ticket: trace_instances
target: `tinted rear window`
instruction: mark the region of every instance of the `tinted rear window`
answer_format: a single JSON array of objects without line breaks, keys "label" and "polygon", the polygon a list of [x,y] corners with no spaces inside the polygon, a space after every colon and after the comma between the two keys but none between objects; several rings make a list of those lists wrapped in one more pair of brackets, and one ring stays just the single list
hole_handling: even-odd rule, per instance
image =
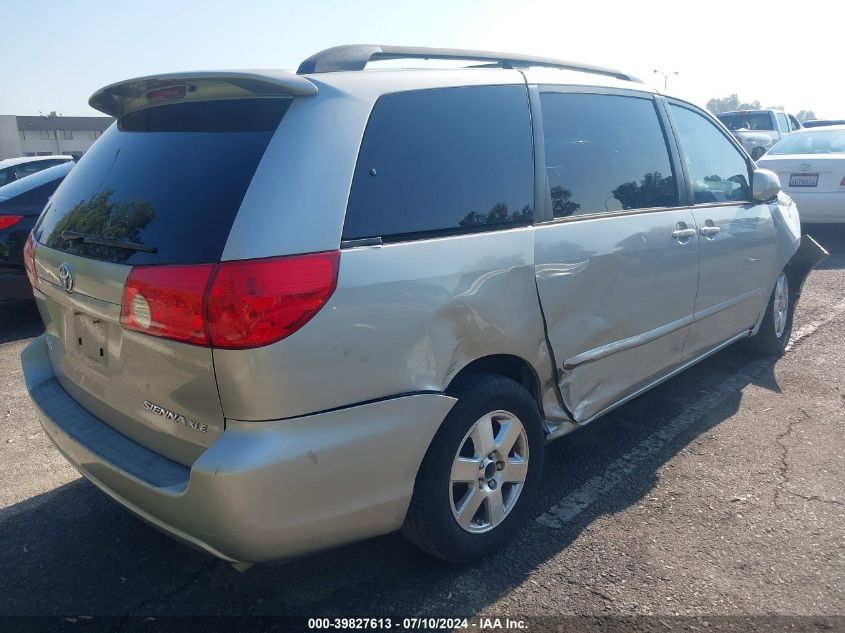
[{"label": "tinted rear window", "polygon": [[[182,264],[218,261],[240,204],[270,139],[291,101],[287,99],[270,98],[170,104],[127,115],[110,127],[78,163],[53,196],[36,231],[36,239],[48,247],[87,257],[129,264]],[[129,242],[157,249],[153,252],[143,252],[62,239],[64,231]]]},{"label": "tinted rear window", "polygon": [[480,86],[413,91],[384,95],[375,105],[364,136],[356,167],[346,215],[343,240],[379,236],[387,241],[507,227],[531,222],[533,198],[533,150],[527,93],[525,86]]}]

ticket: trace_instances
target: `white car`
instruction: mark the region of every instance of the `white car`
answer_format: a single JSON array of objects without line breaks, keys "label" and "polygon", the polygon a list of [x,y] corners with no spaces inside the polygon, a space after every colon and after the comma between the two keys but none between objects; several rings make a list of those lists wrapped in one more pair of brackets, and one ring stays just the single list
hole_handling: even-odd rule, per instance
[{"label": "white car", "polygon": [[783,190],[797,203],[802,222],[809,223],[845,223],[845,124],[820,128],[803,129],[788,136],[771,148],[757,163],[758,167],[778,173]]}]

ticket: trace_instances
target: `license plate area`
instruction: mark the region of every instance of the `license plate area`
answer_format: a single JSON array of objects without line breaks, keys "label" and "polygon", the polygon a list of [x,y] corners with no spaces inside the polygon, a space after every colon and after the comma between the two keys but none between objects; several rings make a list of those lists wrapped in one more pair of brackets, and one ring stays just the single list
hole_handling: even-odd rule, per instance
[{"label": "license plate area", "polygon": [[78,312],[74,312],[72,322],[72,330],[66,347],[78,354],[99,363],[105,363],[107,359],[107,343],[106,324],[102,319]]},{"label": "license plate area", "polygon": [[817,187],[819,175],[817,174],[791,174],[789,182],[789,187]]}]

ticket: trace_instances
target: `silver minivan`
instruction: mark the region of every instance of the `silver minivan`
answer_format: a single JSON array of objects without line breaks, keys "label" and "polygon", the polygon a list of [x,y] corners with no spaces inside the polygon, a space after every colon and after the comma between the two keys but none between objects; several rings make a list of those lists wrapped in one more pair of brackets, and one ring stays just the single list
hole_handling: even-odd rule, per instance
[{"label": "silver minivan", "polygon": [[[241,567],[253,562],[287,558],[401,529],[413,543],[447,561],[473,561],[501,547],[519,528],[541,481],[544,444],[595,419],[740,338],[767,355],[784,351],[802,281],[824,252],[801,232],[797,210],[772,173],[757,169],[726,129],[704,110],[665,96],[620,71],[568,62],[486,52],[348,45],[323,51],[303,62],[298,71],[198,72],[132,79],[98,90],[89,104],[117,119],[79,162],[48,203],[26,246],[27,267],[46,331],[22,352],[26,384],[48,436],[79,471],[116,501],[166,533]],[[377,69],[370,61],[425,58],[465,60],[467,68]]]}]

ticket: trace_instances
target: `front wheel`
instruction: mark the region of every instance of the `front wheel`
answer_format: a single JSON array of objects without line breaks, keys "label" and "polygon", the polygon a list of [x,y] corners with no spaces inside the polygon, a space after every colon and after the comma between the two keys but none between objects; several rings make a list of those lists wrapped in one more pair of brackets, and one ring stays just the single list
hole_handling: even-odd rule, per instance
[{"label": "front wheel", "polygon": [[525,519],[539,483],[543,460],[544,435],[537,405],[523,386],[511,379],[497,375],[476,375],[463,380],[452,393],[458,400],[442,424],[425,455],[416,480],[412,499],[402,532],[414,545],[448,562],[463,563],[478,560],[499,549],[514,535]]},{"label": "front wheel", "polygon": [[792,328],[794,308],[794,302],[791,294],[788,275],[781,271],[767,305],[765,314],[758,333],[749,340],[752,350],[763,355],[773,355],[778,356],[784,353],[790,337]]}]

